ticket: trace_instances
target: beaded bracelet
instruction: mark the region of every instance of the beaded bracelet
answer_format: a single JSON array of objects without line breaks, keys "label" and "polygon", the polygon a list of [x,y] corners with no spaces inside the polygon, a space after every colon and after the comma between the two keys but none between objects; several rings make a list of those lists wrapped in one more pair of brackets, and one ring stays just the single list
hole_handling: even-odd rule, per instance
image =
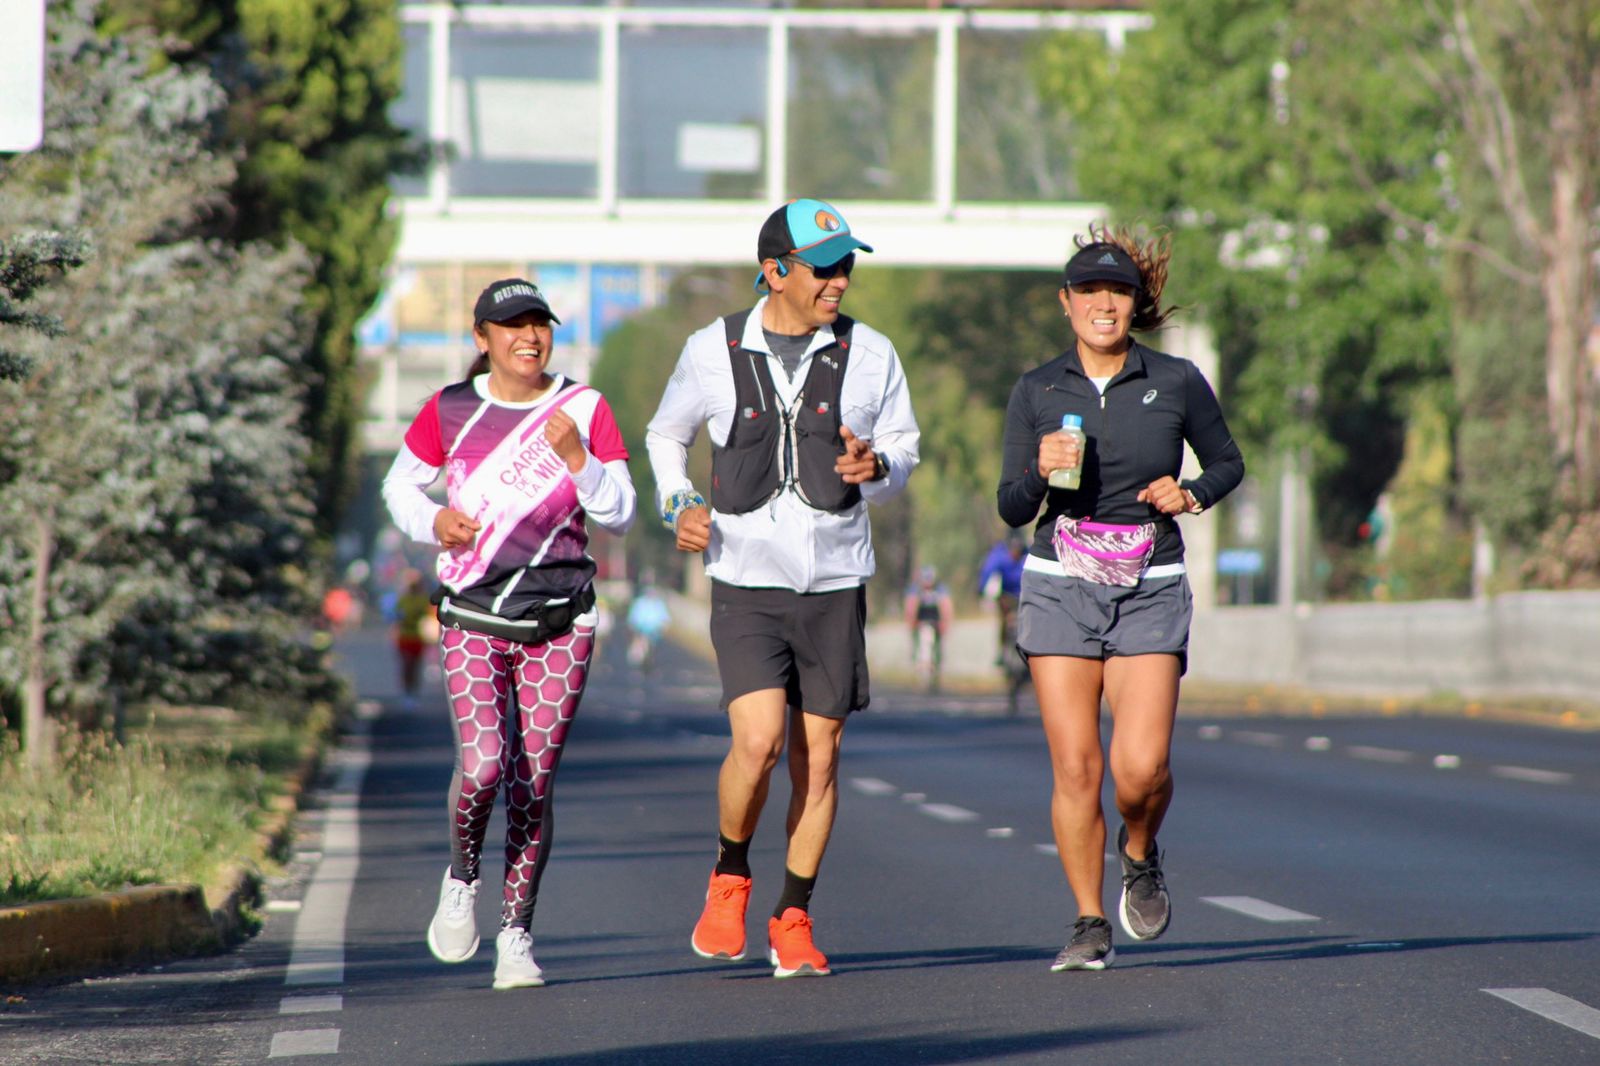
[{"label": "beaded bracelet", "polygon": [[697,507],[706,508],[706,501],[698,492],[691,488],[674,492],[667,498],[662,513],[663,524],[670,531],[676,531],[676,522],[684,511]]}]

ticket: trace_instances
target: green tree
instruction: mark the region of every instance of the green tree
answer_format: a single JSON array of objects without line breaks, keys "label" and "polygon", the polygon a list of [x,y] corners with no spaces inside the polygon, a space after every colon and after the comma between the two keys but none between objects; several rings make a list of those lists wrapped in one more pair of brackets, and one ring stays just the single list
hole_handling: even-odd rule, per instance
[{"label": "green tree", "polygon": [[1326,540],[1347,545],[1400,462],[1411,399],[1447,375],[1445,318],[1435,251],[1419,232],[1406,240],[1379,200],[1438,210],[1441,182],[1433,160],[1440,147],[1442,115],[1436,101],[1397,69],[1403,61],[1348,33],[1331,6],[1274,0],[1157,0],[1152,30],[1133,36],[1119,64],[1101,71],[1082,63],[1055,66],[1056,89],[1086,121],[1079,180],[1087,196],[1108,202],[1118,218],[1171,228],[1177,250],[1169,286],[1215,329],[1232,423],[1251,453],[1264,457],[1308,449],[1314,460],[1319,529]]},{"label": "green tree", "polygon": [[[209,213],[222,204],[233,167],[203,146],[222,96],[206,73],[153,64],[154,42],[143,33],[104,38],[94,31],[94,4],[86,1],[49,9],[46,138],[41,149],[0,166],[0,232],[81,231],[92,236],[95,254],[84,266],[35,296],[39,311],[59,319],[62,332],[47,343],[25,336],[26,371],[0,382],[0,407],[12,412],[9,440],[22,461],[3,469],[0,496],[0,679],[24,707],[29,757],[43,763],[52,757],[45,716],[98,708],[108,695],[218,694],[222,683],[271,662],[305,604],[296,573],[311,533],[303,438],[298,433],[305,330],[294,303],[307,268],[299,249],[256,244],[235,248],[203,236]],[[289,653],[265,686],[280,691],[306,679],[304,664]],[[211,653],[164,657],[155,651],[175,643]]]},{"label": "green tree", "polygon": [[312,277],[299,297],[313,327],[302,428],[312,445],[311,466],[316,479],[317,528],[324,539],[333,535],[358,482],[365,385],[358,366],[355,327],[376,297],[396,239],[395,223],[387,213],[390,174],[419,165],[418,147],[388,117],[387,109],[400,93],[403,47],[394,0],[163,0],[108,0],[105,27],[109,33],[143,25],[163,32],[171,60],[206,64],[227,93],[228,102],[213,148],[240,157],[227,211],[217,215],[217,232],[235,242],[265,239],[283,248],[296,243],[311,256]]}]

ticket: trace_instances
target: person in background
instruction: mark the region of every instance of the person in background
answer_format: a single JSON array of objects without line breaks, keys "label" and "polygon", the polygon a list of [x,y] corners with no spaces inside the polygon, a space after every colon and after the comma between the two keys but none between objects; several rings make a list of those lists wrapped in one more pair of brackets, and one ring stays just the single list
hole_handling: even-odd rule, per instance
[{"label": "person in background", "polygon": [[[748,854],[774,770],[787,744],[790,787],[784,884],[768,923],[768,955],[776,977],[830,974],[827,957],[815,947],[809,905],[837,807],[838,755],[846,718],[869,704],[864,584],[875,571],[868,508],[899,495],[917,463],[919,434],[899,356],[887,336],[840,313],[858,252],[870,252],[832,204],[804,198],[775,209],[762,225],[756,244],[759,301],[690,335],[645,436],[664,522],[682,552],[703,553],[711,586],[711,631],[732,739],[718,778],[718,855],[690,945],[702,958],[742,959],[752,875]],[[687,451],[704,425],[712,443],[711,500],[701,498],[687,474]]]},{"label": "person in background", "polygon": [[670,621],[670,612],[666,602],[654,586],[653,575],[643,574],[629,606],[627,621],[632,637],[629,645],[628,660],[630,665],[647,673],[653,666],[655,649]]},{"label": "person in background", "polygon": [[428,646],[428,621],[434,614],[430,591],[422,573],[415,569],[408,569],[401,575],[401,587],[394,606],[393,638],[401,668],[401,686],[406,709],[414,709],[423,660]]},{"label": "person in background", "polygon": [[[1155,939],[1169,927],[1170,899],[1157,835],[1173,797],[1170,748],[1192,609],[1179,521],[1215,505],[1242,480],[1245,465],[1210,386],[1193,363],[1138,344],[1130,334],[1158,328],[1173,312],[1161,306],[1171,249],[1166,236],[1142,242],[1129,231],[1096,228],[1076,240],[1057,298],[1076,339],[1062,355],[1021,376],[1009,399],[997,500],[1000,517],[1013,528],[1039,519],[1026,561],[1019,604],[1018,647],[1028,659],[1053,768],[1051,812],[1058,853],[1079,914],[1051,970],[1104,969],[1115,955],[1101,897],[1107,830],[1102,809],[1101,702],[1108,702],[1113,724],[1109,760],[1121,824],[1116,839],[1123,886],[1117,914],[1125,932],[1136,940]],[[1179,480],[1186,441],[1203,467],[1198,478]],[[1050,487],[1051,472],[1082,467],[1076,489]],[[1060,429],[1067,414],[1080,415],[1086,443]]]},{"label": "person in background", "polygon": [[977,578],[979,593],[985,600],[994,604],[998,615],[998,625],[996,665],[1002,667],[1013,650],[1010,645],[1014,643],[1016,606],[1019,598],[1026,552],[1026,538],[1018,532],[1013,531],[992,545],[981,565]]},{"label": "person in background", "polygon": [[939,581],[936,568],[925,564],[919,570],[917,581],[906,593],[904,600],[904,616],[910,632],[913,665],[922,675],[923,682],[931,692],[939,687],[942,664],[943,641],[954,619],[954,606],[947,587]]},{"label": "person in background", "polygon": [[[427,944],[439,960],[453,964],[471,959],[480,943],[475,911],[484,841],[496,794],[504,790],[507,833],[493,987],[507,989],[542,985],[542,971],[532,957],[531,927],[539,886],[552,846],[554,780],[564,742],[583,695],[595,642],[595,561],[587,554],[589,520],[620,537],[631,524],[636,506],[624,441],[605,398],[593,389],[550,369],[556,316],[537,287],[518,277],[490,283],[476,299],[472,331],[479,355],[463,379],[430,396],[412,423],[383,485],[383,495],[397,526],[416,541],[438,545],[440,653],[457,747],[448,801],[451,860],[442,877],[438,906],[427,930]],[[444,472],[448,503],[440,507],[424,491]]]}]

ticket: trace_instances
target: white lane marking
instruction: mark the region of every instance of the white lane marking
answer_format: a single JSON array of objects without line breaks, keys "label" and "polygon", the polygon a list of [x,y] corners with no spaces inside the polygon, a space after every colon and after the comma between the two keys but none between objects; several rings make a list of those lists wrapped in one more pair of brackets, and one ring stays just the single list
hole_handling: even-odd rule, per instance
[{"label": "white lane marking", "polygon": [[268,1058],[292,1057],[296,1056],[334,1054],[338,1052],[340,1030],[336,1028],[327,1029],[282,1031],[274,1034]]},{"label": "white lane marking", "polygon": [[1011,827],[991,827],[986,830],[986,837],[1001,839],[1010,837],[1014,835],[1014,829]]},{"label": "white lane marking", "polygon": [[359,863],[359,799],[362,782],[372,759],[369,738],[359,734],[352,737],[350,745],[333,756],[341,767],[327,802],[322,859],[305,894],[302,910],[297,922],[285,983],[292,986],[341,984],[344,979],[344,948],[346,917]]},{"label": "white lane marking", "polygon": [[919,806],[922,812],[938,820],[950,823],[963,823],[977,820],[980,816],[975,812],[953,805],[938,803],[924,803]]},{"label": "white lane marking", "polygon": [[279,1014],[294,1014],[342,1011],[342,995],[334,993],[326,994],[295,996],[286,996],[280,1002]]},{"label": "white lane marking", "polygon": [[1257,746],[1272,747],[1281,747],[1285,738],[1279,734],[1257,731],[1241,730],[1234,733],[1235,738],[1241,742]]},{"label": "white lane marking", "polygon": [[1360,745],[1352,745],[1345,750],[1353,757],[1372,761],[1397,764],[1410,762],[1414,757],[1414,753],[1408,751],[1379,747]]},{"label": "white lane marking", "polygon": [[1600,1011],[1583,1003],[1547,989],[1546,988],[1487,988],[1482,991],[1550,1020],[1596,1038],[1600,1038]]},{"label": "white lane marking", "polygon": [[883,795],[892,794],[898,791],[896,787],[880,779],[872,778],[853,778],[850,783],[858,791],[868,795]]},{"label": "white lane marking", "polygon": [[1035,844],[1033,849],[1041,853],[1054,856],[1059,854],[1057,846],[1053,844]]},{"label": "white lane marking", "polygon": [[1491,774],[1508,779],[1541,784],[1561,785],[1569,783],[1573,777],[1571,773],[1510,765],[1497,765],[1490,768]]},{"label": "white lane marking", "polygon": [[1269,922],[1318,921],[1318,917],[1273,904],[1256,898],[1245,896],[1222,896],[1218,897],[1200,897],[1203,902],[1250,917]]},{"label": "white lane marking", "polygon": [[268,900],[263,908],[269,913],[298,913],[302,908],[302,900]]},{"label": "white lane marking", "polygon": [[1461,761],[1459,756],[1452,754],[1437,754],[1432,761],[1432,765],[1438,769],[1457,769],[1461,766]]},{"label": "white lane marking", "polygon": [[1215,725],[1205,725],[1198,728],[1198,735],[1201,740],[1216,740],[1221,738],[1223,734],[1222,727]]},{"label": "white lane marking", "polygon": [[1323,736],[1313,736],[1305,739],[1304,746],[1307,750],[1321,752],[1330,750],[1332,743],[1330,738]]},{"label": "white lane marking", "polygon": [[919,792],[907,792],[902,795],[903,802],[917,804],[921,804],[926,798],[926,794]]}]

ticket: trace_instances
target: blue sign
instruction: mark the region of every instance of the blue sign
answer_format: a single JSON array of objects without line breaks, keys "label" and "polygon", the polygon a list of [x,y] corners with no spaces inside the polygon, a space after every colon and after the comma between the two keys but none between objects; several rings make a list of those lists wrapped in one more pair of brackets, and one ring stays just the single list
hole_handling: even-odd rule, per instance
[{"label": "blue sign", "polygon": [[593,297],[590,308],[591,319],[590,328],[591,343],[598,347],[610,331],[641,308],[643,297],[640,269],[636,266],[596,265],[591,270]]},{"label": "blue sign", "polygon": [[1230,575],[1253,575],[1261,572],[1263,565],[1262,552],[1257,549],[1228,549],[1218,553],[1216,564],[1216,573]]}]

